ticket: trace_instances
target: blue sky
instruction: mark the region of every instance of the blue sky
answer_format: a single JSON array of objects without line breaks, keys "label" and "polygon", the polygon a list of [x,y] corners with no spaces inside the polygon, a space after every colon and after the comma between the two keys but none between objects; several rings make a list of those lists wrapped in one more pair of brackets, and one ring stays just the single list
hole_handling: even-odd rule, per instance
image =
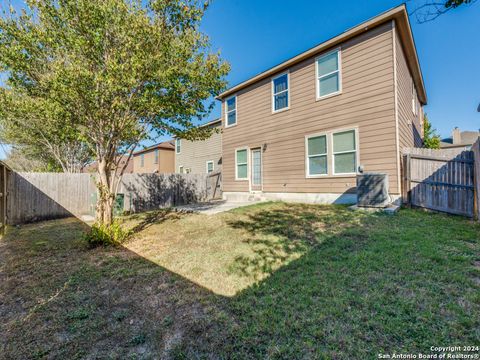
[{"label": "blue sky", "polygon": [[[231,64],[231,71],[227,78],[230,85],[234,85],[340,33],[349,28],[403,2],[399,1],[348,0],[340,1],[285,0],[214,0],[203,20],[201,29],[210,36],[213,50],[220,50],[223,58]],[[453,10],[431,22],[418,24],[415,19],[410,19],[428,96],[428,105],[424,108],[434,126],[442,136],[449,136],[454,125],[464,129],[475,130],[480,128],[480,113],[476,112],[480,99],[480,2]],[[407,6],[411,9],[425,2],[422,0],[407,1]],[[220,116],[220,106],[218,102],[209,119],[213,119]],[[22,1],[13,1],[17,5]],[[0,158],[3,151],[0,147]]]}]

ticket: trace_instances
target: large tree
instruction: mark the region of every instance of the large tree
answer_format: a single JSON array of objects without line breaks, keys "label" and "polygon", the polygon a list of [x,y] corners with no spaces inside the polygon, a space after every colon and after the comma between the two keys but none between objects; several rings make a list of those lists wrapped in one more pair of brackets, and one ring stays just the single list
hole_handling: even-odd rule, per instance
[{"label": "large tree", "polygon": [[219,54],[210,52],[209,39],[199,31],[199,24],[209,3],[192,0],[152,0],[147,2],[138,0],[29,0],[20,14],[8,12],[0,19],[0,64],[8,76],[0,101],[0,107],[5,107],[8,113],[14,114],[11,104],[25,112],[48,120],[56,130],[63,130],[56,125],[67,122],[66,134],[85,144],[98,162],[97,186],[98,190],[97,221],[107,225],[112,223],[112,208],[122,170],[118,171],[120,155],[131,154],[140,141],[167,133],[191,140],[209,137],[211,129],[194,127],[195,120],[207,116],[213,105],[212,97],[222,91],[226,84],[224,78],[229,69],[228,64],[221,60]]}]

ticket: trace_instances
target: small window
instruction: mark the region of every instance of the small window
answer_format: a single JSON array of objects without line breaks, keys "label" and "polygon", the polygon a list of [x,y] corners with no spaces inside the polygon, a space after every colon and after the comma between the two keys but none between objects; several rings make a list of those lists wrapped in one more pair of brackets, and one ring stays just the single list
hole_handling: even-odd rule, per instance
[{"label": "small window", "polygon": [[143,152],[140,156],[140,166],[143,167],[144,167],[144,156]]},{"label": "small window", "polygon": [[310,176],[314,176],[325,175],[328,173],[327,148],[327,135],[321,135],[319,136],[314,136],[307,138],[307,174]]},{"label": "small window", "polygon": [[186,168],[185,171],[186,174],[190,174],[191,172],[191,168]]},{"label": "small window", "polygon": [[356,159],[357,155],[355,130],[350,130],[348,131],[334,133],[332,137],[333,139],[333,164],[334,174],[349,174],[356,173],[356,166],[357,168]]},{"label": "small window", "polygon": [[340,50],[336,50],[317,58],[316,62],[317,70],[317,99],[322,98],[331,95],[336,94],[341,92],[341,85],[340,62]]},{"label": "small window", "polygon": [[417,116],[418,112],[418,108],[417,95],[416,89],[413,80],[412,83],[412,111],[415,116]]},{"label": "small window", "polygon": [[236,179],[239,180],[244,180],[248,179],[248,164],[247,149],[243,149],[241,150],[237,150],[236,153]]},{"label": "small window", "polygon": [[175,141],[175,143],[176,153],[179,154],[181,153],[181,139],[177,138]]},{"label": "small window", "polygon": [[236,96],[233,96],[226,100],[225,110],[226,116],[226,127],[235,125],[237,121],[236,114]]},{"label": "small window", "polygon": [[159,162],[159,150],[157,149],[155,149],[155,156],[154,160],[155,164],[158,164]]},{"label": "small window", "polygon": [[272,80],[272,86],[273,96],[272,100],[273,104],[273,112],[279,111],[281,110],[285,110],[289,108],[289,77],[288,72],[277,77]]},{"label": "small window", "polygon": [[206,170],[207,174],[210,173],[212,173],[214,170],[214,162],[212,161],[207,161],[206,164]]},{"label": "small window", "polygon": [[184,173],[184,167],[183,166],[179,166],[179,173],[182,174]]}]

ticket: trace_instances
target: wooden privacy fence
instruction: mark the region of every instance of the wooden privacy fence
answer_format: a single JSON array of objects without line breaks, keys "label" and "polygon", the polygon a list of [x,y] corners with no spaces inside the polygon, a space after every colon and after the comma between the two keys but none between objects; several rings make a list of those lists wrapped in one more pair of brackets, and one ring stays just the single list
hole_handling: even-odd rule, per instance
[{"label": "wooden privacy fence", "polygon": [[444,212],[472,217],[474,216],[475,179],[474,172],[474,159],[473,152],[460,149],[445,149],[437,150],[417,148],[404,149],[403,173],[404,177],[403,196],[411,205]]},{"label": "wooden privacy fence", "polygon": [[475,182],[475,200],[474,198],[475,203],[476,217],[480,222],[480,138],[473,144],[472,149],[474,160]]},{"label": "wooden privacy fence", "polygon": [[[16,224],[72,216],[80,217],[94,214],[96,195],[94,176],[87,174],[46,173],[12,173],[8,182],[9,200],[7,206],[8,224]],[[208,175],[192,174],[125,174],[122,178],[118,193],[125,198],[123,210],[134,212],[146,211],[166,207],[211,200],[218,194],[218,189],[210,185],[211,179]]]}]

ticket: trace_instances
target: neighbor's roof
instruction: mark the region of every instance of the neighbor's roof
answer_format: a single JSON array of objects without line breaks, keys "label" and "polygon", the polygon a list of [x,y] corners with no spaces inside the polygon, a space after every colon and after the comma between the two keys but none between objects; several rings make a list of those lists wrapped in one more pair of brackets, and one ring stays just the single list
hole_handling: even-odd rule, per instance
[{"label": "neighbor's roof", "polygon": [[480,131],[463,131],[461,132],[460,133],[460,141],[461,142],[453,144],[453,137],[449,137],[441,140],[442,145],[446,147],[453,146],[471,145],[480,138]]},{"label": "neighbor's roof", "polygon": [[168,141],[156,144],[141,150],[134,152],[134,156],[137,155],[157,149],[162,149],[173,150],[175,149],[174,145],[171,141]]},{"label": "neighbor's roof", "polygon": [[402,4],[356,26],[347,30],[340,34],[312,48],[253,77],[236,85],[217,96],[220,100],[258,81],[271,76],[278,72],[282,71],[301,61],[316,55],[316,54],[339,44],[372,28],[392,20],[395,20],[399,36],[404,46],[404,50],[407,61],[417,88],[419,97],[422,104],[427,104],[427,97],[416,49],[405,4]]}]

